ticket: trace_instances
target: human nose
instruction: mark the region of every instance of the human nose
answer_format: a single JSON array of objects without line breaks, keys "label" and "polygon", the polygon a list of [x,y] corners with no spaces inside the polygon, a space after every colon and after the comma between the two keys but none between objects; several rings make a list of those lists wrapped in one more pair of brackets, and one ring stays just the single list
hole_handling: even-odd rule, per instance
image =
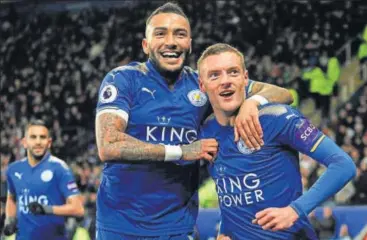
[{"label": "human nose", "polygon": [[166,36],[165,43],[166,45],[171,46],[176,46],[176,42],[174,37],[173,34],[167,34]]},{"label": "human nose", "polygon": [[222,75],[221,80],[221,82],[220,82],[222,86],[222,87],[226,88],[230,86],[231,84],[229,76],[224,72]]}]

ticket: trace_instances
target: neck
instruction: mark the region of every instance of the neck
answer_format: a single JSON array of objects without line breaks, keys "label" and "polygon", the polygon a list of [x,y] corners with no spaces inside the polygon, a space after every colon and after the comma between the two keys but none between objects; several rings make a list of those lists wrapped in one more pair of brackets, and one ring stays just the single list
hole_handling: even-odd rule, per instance
[{"label": "neck", "polygon": [[164,71],[166,72],[160,71],[159,71],[160,73],[167,83],[170,89],[174,88],[173,87],[173,86],[178,79],[180,74],[180,72],[172,72]]},{"label": "neck", "polygon": [[220,110],[214,108],[213,111],[217,121],[220,125],[225,126],[234,126],[235,119],[237,115],[239,108],[237,110],[230,112],[228,112]]},{"label": "neck", "polygon": [[33,167],[37,165],[43,158],[46,154],[39,158],[34,157],[29,151],[27,153],[28,163]]},{"label": "neck", "polygon": [[180,75],[182,71],[183,70],[174,71],[174,72],[163,69],[159,66],[154,59],[150,58],[150,60],[154,67],[165,80],[167,83],[170,89],[172,89],[174,84],[178,80]]}]

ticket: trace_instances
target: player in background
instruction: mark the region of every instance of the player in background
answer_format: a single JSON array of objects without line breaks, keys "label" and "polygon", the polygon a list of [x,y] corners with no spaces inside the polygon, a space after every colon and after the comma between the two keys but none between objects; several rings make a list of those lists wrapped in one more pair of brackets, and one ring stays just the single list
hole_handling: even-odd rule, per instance
[{"label": "player in background", "polygon": [[52,142],[49,131],[45,124],[42,120],[34,120],[29,123],[25,130],[25,136],[22,143],[27,150],[27,157],[23,159],[10,164],[7,171],[7,176],[8,192],[6,204],[6,217],[4,229],[4,235],[8,236],[16,233],[16,240],[35,240],[45,239],[56,240],[67,239],[65,235],[64,216],[78,216],[80,217],[84,215],[84,208],[80,198],[79,192],[72,173],[64,161],[50,154],[49,150]]},{"label": "player in background", "polygon": [[[167,3],[154,11],[146,22],[145,38],[142,42],[143,49],[149,58],[147,62],[140,63],[136,62],[114,69],[106,75],[100,87],[96,119],[96,137],[100,159],[104,162],[103,176],[97,197],[97,239],[185,239],[193,233],[198,210],[199,160],[204,159],[211,161],[217,152],[217,142],[213,139],[196,141],[199,128],[209,109],[208,97],[200,91],[197,73],[192,69],[184,65],[191,48],[191,29],[188,19],[179,6],[171,3]],[[259,101],[265,101],[289,103],[292,99],[288,91],[281,88],[252,81],[251,87],[247,87],[247,92],[258,96],[243,103],[238,131],[253,148],[261,148],[261,129],[257,117]]]},{"label": "player in background", "polygon": [[[213,164],[209,165],[208,169],[216,184],[222,220],[218,239],[244,239],[249,240],[272,239],[316,239],[315,233],[307,217],[312,210],[340,190],[356,174],[356,168],[351,158],[330,139],[320,131],[306,118],[296,110],[287,105],[279,104],[267,104],[260,107],[259,115],[264,134],[264,146],[259,150],[251,150],[241,141],[233,142],[234,128],[234,119],[239,108],[246,98],[244,88],[248,82],[248,73],[245,67],[244,56],[235,48],[226,44],[215,44],[205,50],[198,61],[198,67],[201,90],[208,94],[215,116],[207,120],[202,129],[202,138],[214,138],[218,141],[219,147],[217,157]],[[327,166],[327,170],[307,192],[302,195],[302,186],[299,166],[298,151],[308,155],[320,163]]]}]

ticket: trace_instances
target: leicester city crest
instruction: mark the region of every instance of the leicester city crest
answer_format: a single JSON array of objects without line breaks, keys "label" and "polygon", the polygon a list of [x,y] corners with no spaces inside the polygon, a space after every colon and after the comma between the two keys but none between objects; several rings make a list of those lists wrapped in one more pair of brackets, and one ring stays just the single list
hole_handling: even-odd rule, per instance
[{"label": "leicester city crest", "polygon": [[187,96],[192,104],[197,107],[200,107],[205,105],[207,101],[207,96],[202,92],[198,89],[197,89],[189,92]]},{"label": "leicester city crest", "polygon": [[246,146],[246,145],[242,139],[240,139],[237,143],[237,147],[240,152],[244,154],[250,154],[254,151],[250,149]]}]

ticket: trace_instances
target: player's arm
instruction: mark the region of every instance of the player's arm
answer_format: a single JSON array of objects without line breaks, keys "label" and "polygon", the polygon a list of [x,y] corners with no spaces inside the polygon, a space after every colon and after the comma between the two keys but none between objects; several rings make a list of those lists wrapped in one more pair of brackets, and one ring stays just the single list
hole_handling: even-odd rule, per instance
[{"label": "player's arm", "polygon": [[177,146],[173,146],[157,144],[153,144],[141,141],[131,136],[125,132],[127,125],[126,121],[118,115],[113,113],[104,113],[98,116],[97,115],[96,128],[96,136],[99,156],[102,161],[112,161],[116,160],[127,161],[140,161],[144,160],[157,161],[172,161],[181,159],[186,160],[196,160],[205,159],[210,161],[213,159],[212,155],[216,154],[218,143],[213,139],[205,139],[194,142],[188,145]]},{"label": "player's arm", "polygon": [[17,217],[16,219],[17,210],[15,196],[15,189],[12,181],[9,175],[10,175],[8,169],[7,176],[7,181],[8,191],[5,208],[5,220],[3,232],[5,236],[9,236],[13,234],[17,231]]},{"label": "player's arm", "polygon": [[65,204],[61,205],[52,205],[54,206],[47,205],[43,205],[37,202],[33,202],[28,205],[29,208],[32,213],[36,215],[50,215],[67,216],[71,216],[80,217],[84,216],[84,208],[81,200],[81,196],[79,195],[73,195],[69,197],[68,197]]},{"label": "player's arm", "polygon": [[299,217],[306,217],[315,208],[323,202],[331,197],[346,185],[356,174],[356,167],[352,159],[339,147],[329,138],[316,128],[306,118],[295,115],[289,119],[289,123],[284,123],[287,125],[280,136],[280,141],[284,144],[288,145],[297,150],[309,156],[327,167],[326,170],[309,190],[293,202],[288,207],[282,208],[268,208],[257,213],[255,221],[265,229],[280,230],[291,227]]},{"label": "player's arm", "polygon": [[173,146],[157,144],[153,144],[142,141],[126,133],[126,129],[128,125],[130,109],[136,97],[135,94],[138,90],[134,89],[134,80],[126,72],[114,72],[107,75],[103,81],[99,95],[99,99],[97,107],[96,126],[96,138],[99,156],[102,161],[171,161],[183,159],[184,160],[198,160],[203,158],[208,160],[212,160],[211,156],[208,152],[216,149],[216,140],[203,140],[195,142],[189,145],[177,146]]},{"label": "player's arm", "polygon": [[81,199],[81,195],[77,194],[79,195],[73,195],[67,198],[66,203],[66,204],[58,206],[52,206],[52,210],[53,214],[61,216],[76,216],[80,217],[84,216],[84,209],[83,204]]},{"label": "player's arm", "polygon": [[311,150],[307,155],[327,167],[326,171],[322,174],[310,189],[290,205],[297,213],[300,216],[305,217],[315,208],[323,202],[333,196],[345,186],[349,181],[353,179],[356,174],[356,167],[351,157],[338,146],[328,137],[322,134]]},{"label": "player's arm", "polygon": [[247,88],[246,89],[246,99],[242,105],[236,118],[235,123],[235,141],[238,141],[240,136],[244,141],[249,148],[258,149],[264,144],[262,138],[263,134],[261,126],[259,120],[259,115],[258,106],[263,105],[269,102],[272,103],[277,103],[290,104],[293,102],[293,98],[291,94],[287,89],[283,88],[273,85],[265,83],[250,80]]},{"label": "player's arm", "polygon": [[44,205],[37,202],[31,202],[28,206],[29,210],[36,215],[44,215],[49,214],[61,216],[71,216],[80,217],[84,216],[84,208],[81,195],[75,182],[73,174],[67,165],[63,164],[57,169],[58,177],[57,181],[55,181],[57,184],[58,190],[66,200],[65,204],[57,205]]}]

